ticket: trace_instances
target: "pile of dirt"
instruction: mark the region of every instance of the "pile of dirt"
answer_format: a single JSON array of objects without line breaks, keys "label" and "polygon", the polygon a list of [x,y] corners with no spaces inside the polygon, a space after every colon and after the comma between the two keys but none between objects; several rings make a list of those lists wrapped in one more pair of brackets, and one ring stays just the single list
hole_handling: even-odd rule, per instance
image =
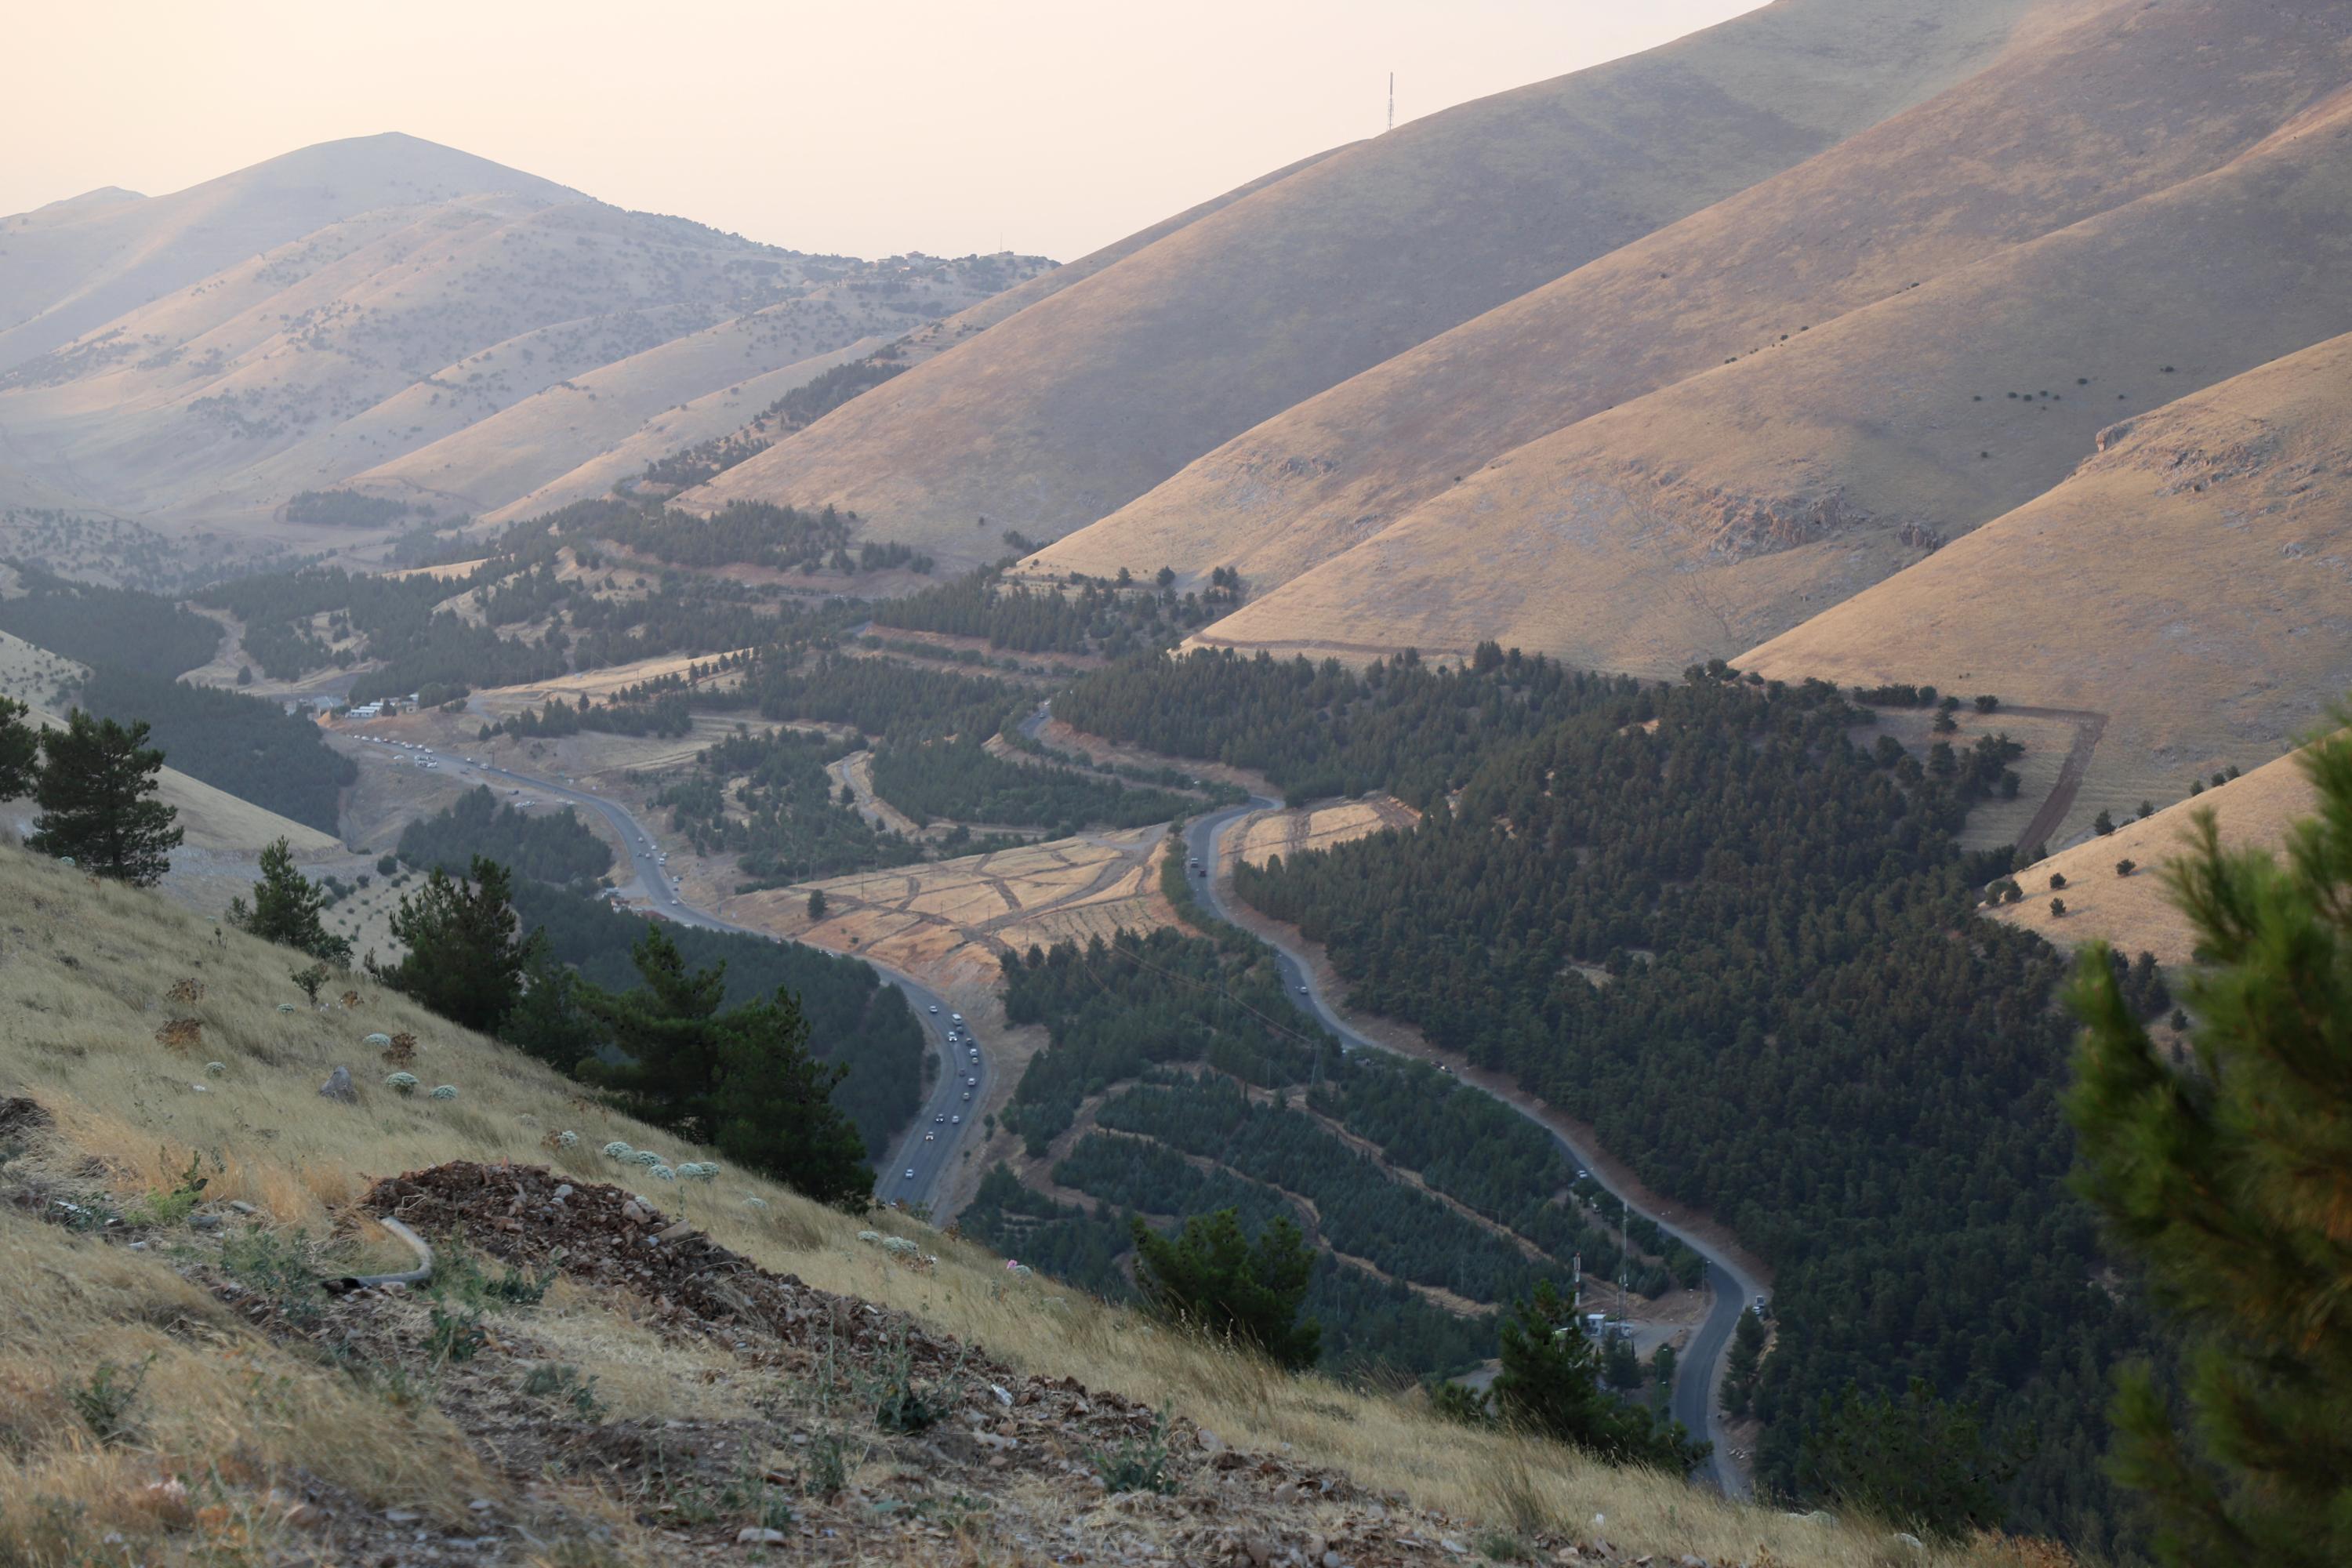
[{"label": "pile of dirt", "polygon": [[[1465,1560],[1479,1537],[1472,1524],[1412,1508],[1401,1494],[1372,1495],[1337,1472],[1227,1447],[1214,1434],[1115,1394],[1090,1391],[1073,1379],[1025,1375],[908,1317],[766,1270],[627,1191],[519,1165],[454,1163],[377,1182],[360,1207],[404,1222],[438,1244],[484,1253],[522,1269],[558,1269],[585,1286],[635,1293],[666,1331],[721,1344],[770,1391],[755,1421],[603,1423],[541,1414],[530,1441],[507,1419],[489,1447],[532,1468],[556,1458],[609,1471],[614,1493],[646,1495],[630,1473],[656,1468],[667,1492],[699,1483],[714,1492],[744,1472],[743,1455],[786,1454],[762,1474],[790,1513],[766,1534],[731,1516],[688,1527],[655,1504],[638,1521],[690,1556],[739,1542],[785,1546],[823,1560],[959,1561],[950,1543],[991,1561],[1359,1565],[1362,1568]],[[1523,1537],[1518,1544],[1550,1560],[1611,1561],[1606,1542]],[[864,1457],[829,1484],[816,1477],[816,1452],[845,1444]],[[443,1407],[471,1428],[461,1402]]]}]

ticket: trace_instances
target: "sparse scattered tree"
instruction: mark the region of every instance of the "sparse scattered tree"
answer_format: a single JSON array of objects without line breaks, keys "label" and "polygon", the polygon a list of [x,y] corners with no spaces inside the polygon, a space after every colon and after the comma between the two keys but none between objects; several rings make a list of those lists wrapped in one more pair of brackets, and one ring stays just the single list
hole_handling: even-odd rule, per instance
[{"label": "sparse scattered tree", "polygon": [[2137,868],[2137,862],[2131,858],[2126,858],[2118,860],[2116,865],[2116,875],[2120,878],[2129,878]]},{"label": "sparse scattered tree", "polygon": [[825,916],[828,905],[825,893],[821,888],[811,891],[806,902],[806,912],[811,921],[822,921]]},{"label": "sparse scattered tree", "polygon": [[2063,889],[2067,886],[2067,879],[2063,873],[2053,871],[2049,879],[2049,887],[2053,891]]},{"label": "sparse scattered tree", "polygon": [[2064,900],[2060,898],[2053,898],[2050,901],[2049,908],[2051,915],[2054,918],[2063,918],[2067,911]]},{"label": "sparse scattered tree", "polygon": [[2115,824],[2110,812],[2103,808],[2096,816],[2093,824],[2094,833],[2102,837],[2111,835],[2115,830]]},{"label": "sparse scattered tree", "polygon": [[40,853],[68,858],[96,874],[143,887],[156,883],[170,867],[170,851],[183,842],[183,830],[173,825],[176,809],[151,799],[163,760],[163,752],[144,746],[149,731],[143,721],[127,726],[76,710],[63,730],[46,730],[39,738],[44,762],[35,795],[43,814],[27,846]]}]

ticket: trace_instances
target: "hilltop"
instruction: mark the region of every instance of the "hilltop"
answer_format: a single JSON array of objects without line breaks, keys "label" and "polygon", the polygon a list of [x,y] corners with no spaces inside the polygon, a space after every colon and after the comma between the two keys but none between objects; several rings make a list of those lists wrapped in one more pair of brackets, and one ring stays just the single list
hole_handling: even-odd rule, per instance
[{"label": "hilltop", "polygon": [[[406,137],[312,147],[175,196],[102,205],[92,215],[1,219],[0,298],[37,313],[0,339],[0,426],[24,496],[130,513],[166,525],[208,523],[320,548],[352,543],[354,523],[289,517],[284,503],[302,492],[355,489],[376,503],[377,531],[500,508],[642,436],[646,426],[682,405],[716,398],[727,428],[850,353],[864,353],[1037,274],[1038,258],[893,258],[876,262],[780,250],[676,218],[614,209],[568,189]],[[162,247],[175,259],[110,271],[107,256]],[[250,242],[219,254],[228,211]],[[207,243],[181,242],[194,226]]]},{"label": "hilltop", "polygon": [[1526,443],[1889,299],[1916,284],[2191,178],[2240,155],[2344,82],[2341,54],[2310,47],[2308,29],[2268,5],[2226,2],[2106,13],[2004,56],[1962,82],[1780,174],[1620,248],[1284,412],[1205,455],[1118,511],[1039,552],[1028,568],[1041,574],[1237,568],[1259,595],[1378,533]]},{"label": "hilltop", "polygon": [[968,562],[992,558],[1001,530],[1049,540],[1097,520],[1255,424],[1447,330],[1808,158],[1983,67],[2022,34],[2089,9],[2086,0],[1977,0],[1927,13],[1886,0],[1787,0],[1655,50],[1460,106],[1339,150],[1175,226],[688,496],[688,504],[711,510],[732,499],[838,502],[873,519],[877,533]]},{"label": "hilltop", "polygon": [[[127,890],[0,847],[0,896],[16,914],[0,978],[0,1241],[20,1266],[0,1272],[0,1372],[16,1390],[1,1538],[17,1553],[79,1552],[110,1531],[151,1562],[208,1560],[224,1549],[361,1553],[467,1541],[476,1561],[671,1562],[761,1539],[833,1562],[1030,1561],[1044,1550],[1147,1562],[1264,1562],[1286,1550],[1366,1564],[1455,1561],[1473,1549],[1686,1553],[1712,1562],[1880,1563],[1884,1534],[1743,1506],[1497,1434],[1437,1425],[1416,1400],[1294,1377],[1050,1285],[904,1215],[864,1220],[820,1208],[743,1172],[665,1185],[599,1152],[608,1141],[671,1151],[676,1141],[593,1103],[544,1068],[361,982],[349,1004],[314,1012],[293,1000],[283,952]],[[321,1296],[318,1277],[400,1269],[415,1261],[378,1223],[399,1213],[437,1245],[435,1283]],[[1122,1453],[1142,1464],[1164,1430],[1169,1494],[1102,1492],[1097,1466]],[[419,1078],[453,1086],[443,1100],[383,1088],[369,1033],[408,1040]],[[352,1068],[352,1104],[316,1092],[336,1065]],[[43,1016],[73,1018],[73,1049],[58,1052]],[[2008,1561],[1932,1552],[1908,1562]]]}]

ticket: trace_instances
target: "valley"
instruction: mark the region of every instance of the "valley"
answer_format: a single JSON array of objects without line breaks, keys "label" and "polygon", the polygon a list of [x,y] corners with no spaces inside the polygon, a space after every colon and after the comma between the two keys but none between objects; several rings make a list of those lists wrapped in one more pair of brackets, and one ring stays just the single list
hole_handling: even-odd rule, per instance
[{"label": "valley", "polygon": [[[320,142],[160,196],[106,188],[0,220],[0,1240],[82,1296],[163,1291],[321,1411],[358,1402],[398,1464],[479,1478],[463,1513],[560,1521],[562,1538],[463,1546],[483,1563],[1120,1561],[1346,1568],[1435,1561],[2039,1568],[2336,1560],[2347,1540],[2337,1174],[2351,872],[2352,11],[2326,0],[1771,0],[1654,47],[1451,104],[1287,161],[1060,264],[1016,249],[863,258],[744,237],[399,132]],[[87,1308],[146,1346],[42,1380],[0,1331],[0,1373],[35,1414],[0,1417],[0,1560],[339,1561],[404,1509],[346,1456],[253,1468],[196,1434],[280,1421],[186,1363],[166,1318]],[[814,176],[903,155],[878,119],[793,150],[812,216],[841,195]]]}]

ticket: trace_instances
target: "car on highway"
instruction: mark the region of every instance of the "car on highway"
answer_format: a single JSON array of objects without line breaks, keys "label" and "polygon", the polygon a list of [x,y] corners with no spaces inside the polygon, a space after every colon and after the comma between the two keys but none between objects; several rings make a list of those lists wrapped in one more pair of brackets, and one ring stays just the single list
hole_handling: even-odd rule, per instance
[{"label": "car on highway", "polygon": [[935,1122],[943,1123],[946,1119],[944,1113],[935,1115]]},{"label": "car on highway", "polygon": [[959,1013],[950,1014],[951,1022],[960,1026],[963,1025],[965,1021],[963,1016]]},{"label": "car on highway", "polygon": [[930,1005],[929,1010],[931,1016],[937,1016],[941,1009],[935,1004]]},{"label": "car on highway", "polygon": [[971,1093],[967,1089],[962,1096],[963,1102],[970,1102],[971,1099]]},{"label": "car on highway", "polygon": [[931,1131],[925,1132],[925,1142],[935,1141],[936,1137],[936,1133]]},{"label": "car on highway", "polygon": [[961,1117],[959,1113],[952,1118],[953,1124],[957,1125],[961,1125]]},{"label": "car on highway", "polygon": [[905,1172],[905,1179],[912,1181],[916,1176],[916,1170],[912,1167],[908,1167]]},{"label": "car on highway", "polygon": [[1302,995],[1307,995],[1310,994],[1309,988],[1307,984],[1302,984],[1297,987],[1298,994]]},{"label": "car on highway", "polygon": [[975,1075],[974,1077],[968,1077],[966,1081],[969,1087],[976,1088],[978,1084],[978,1080]]}]

